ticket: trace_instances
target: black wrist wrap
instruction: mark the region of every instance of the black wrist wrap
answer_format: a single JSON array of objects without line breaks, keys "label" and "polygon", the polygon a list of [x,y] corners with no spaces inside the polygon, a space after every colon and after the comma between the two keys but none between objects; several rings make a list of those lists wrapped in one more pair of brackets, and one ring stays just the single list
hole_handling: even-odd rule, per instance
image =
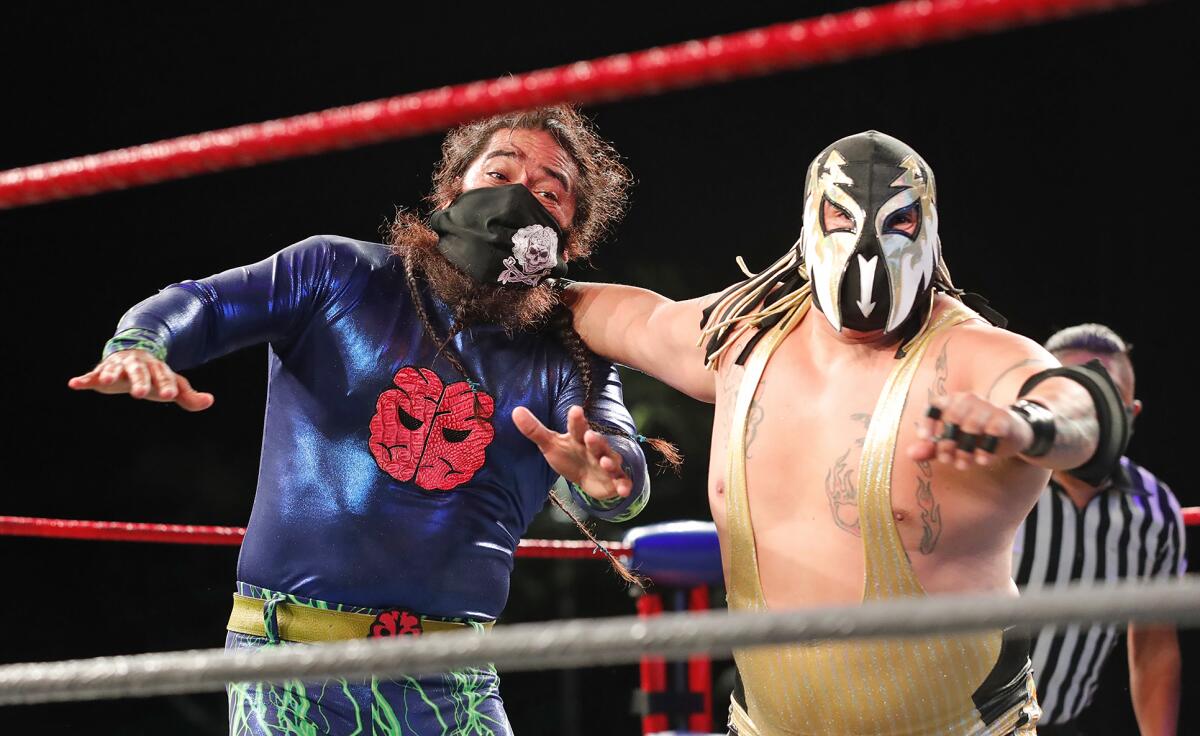
[{"label": "black wrist wrap", "polygon": [[1021,399],[1009,407],[1029,424],[1033,432],[1033,440],[1029,446],[1020,453],[1028,457],[1042,457],[1052,449],[1056,434],[1053,412],[1038,402]]},{"label": "black wrist wrap", "polygon": [[1083,365],[1059,367],[1040,372],[1030,377],[1020,389],[1019,396],[1024,396],[1040,383],[1050,378],[1059,377],[1070,379],[1085,388],[1092,398],[1099,425],[1099,437],[1096,451],[1086,463],[1069,471],[1074,476],[1094,486],[1099,486],[1111,476],[1126,448],[1130,437],[1130,421],[1118,389],[1100,360],[1093,360]]}]

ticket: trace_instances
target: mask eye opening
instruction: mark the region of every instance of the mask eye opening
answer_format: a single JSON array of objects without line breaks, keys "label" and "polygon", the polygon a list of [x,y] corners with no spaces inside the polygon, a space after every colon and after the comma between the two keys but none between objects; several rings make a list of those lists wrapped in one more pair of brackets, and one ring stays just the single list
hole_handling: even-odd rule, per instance
[{"label": "mask eye opening", "polygon": [[[825,235],[841,232],[846,232],[851,233],[855,232],[854,218],[846,209],[830,200],[827,195],[823,195],[820,207],[819,214],[821,229]],[[826,205],[836,210],[846,219],[853,224],[848,227],[845,226],[841,227],[831,228],[827,226],[825,215]]]},{"label": "mask eye opening", "polygon": [[[915,240],[920,235],[922,219],[920,202],[915,202],[894,212],[888,216],[884,223],[883,234],[896,234],[901,235],[910,240]],[[897,224],[901,218],[910,213],[913,215],[916,225],[911,234],[910,233],[898,228]]]}]

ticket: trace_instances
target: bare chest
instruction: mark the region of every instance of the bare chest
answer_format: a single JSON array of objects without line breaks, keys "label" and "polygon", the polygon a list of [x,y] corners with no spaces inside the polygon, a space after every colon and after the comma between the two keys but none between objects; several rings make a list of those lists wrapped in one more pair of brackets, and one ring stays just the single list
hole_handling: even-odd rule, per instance
[{"label": "bare chest", "polygon": [[[768,504],[784,515],[811,515],[823,509],[835,526],[850,530],[857,528],[857,499],[862,484],[858,474],[868,431],[892,364],[880,362],[824,370],[790,354],[785,343],[770,361],[745,412],[744,440],[747,484],[754,488],[754,502],[761,507]],[[933,468],[908,460],[903,449],[916,440],[915,421],[925,409],[938,377],[928,370],[919,370],[908,395],[899,426],[874,428],[892,439],[885,448],[896,455],[892,480],[894,513],[901,524],[912,519],[928,499],[918,498],[916,491],[931,482]],[[713,442],[714,452],[710,477],[720,479],[728,472],[728,451],[736,416],[736,399],[745,371],[736,365],[722,374],[726,389],[718,400]]]},{"label": "bare chest", "polygon": [[[862,592],[863,570],[860,529],[865,487],[860,468],[867,437],[886,381],[897,362],[889,353],[878,359],[819,366],[803,354],[799,342],[785,341],[771,357],[745,414],[745,481],[763,588],[771,603],[857,600]],[[890,477],[874,488],[877,512],[889,515],[918,577],[931,560],[982,554],[972,533],[993,509],[992,483],[981,468],[960,472],[949,466],[909,459],[907,449],[918,441],[916,427],[932,396],[958,391],[945,340],[935,340],[926,352],[905,395],[900,422],[872,428],[882,435],[881,447]],[[731,431],[742,419],[735,410],[745,371],[741,366],[725,366],[720,377],[710,473],[710,506],[720,532],[726,534],[725,502]]]}]

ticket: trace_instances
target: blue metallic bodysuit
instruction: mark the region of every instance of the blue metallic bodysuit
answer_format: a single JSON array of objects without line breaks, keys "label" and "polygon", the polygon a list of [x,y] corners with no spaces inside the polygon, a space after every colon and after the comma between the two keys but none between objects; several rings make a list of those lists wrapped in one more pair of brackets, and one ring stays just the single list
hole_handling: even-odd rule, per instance
[{"label": "blue metallic bodysuit", "polygon": [[[533,332],[507,336],[499,326],[479,325],[467,328],[451,340],[469,377],[460,376],[438,353],[414,311],[402,264],[387,246],[320,235],[298,243],[257,264],[171,286],[129,310],[105,352],[136,346],[165,352],[170,367],[179,372],[249,345],[269,343],[269,382],[258,489],[237,570],[240,583],[305,599],[373,609],[403,607],[429,616],[475,621],[496,619],[506,602],[516,545],[557,478],[536,447],[518,432],[509,415],[516,406],[525,406],[547,426],[564,432],[568,407],[584,403],[584,386],[572,360],[554,337]],[[608,509],[582,498],[600,518],[625,519],[640,510],[649,491],[644,455],[633,439],[610,436],[636,492]],[[637,436],[614,368],[599,364],[590,419]],[[439,333],[450,334],[451,310],[426,292],[423,304]]]}]

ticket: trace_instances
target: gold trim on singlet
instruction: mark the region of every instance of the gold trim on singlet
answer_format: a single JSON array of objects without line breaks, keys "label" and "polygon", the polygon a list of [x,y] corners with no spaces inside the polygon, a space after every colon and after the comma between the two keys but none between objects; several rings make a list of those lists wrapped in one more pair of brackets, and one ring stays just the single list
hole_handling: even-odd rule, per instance
[{"label": "gold trim on singlet", "polygon": [[[811,734],[886,734],[890,735],[1011,733],[1021,713],[1009,712],[985,728],[971,698],[997,661],[1001,645],[1001,631],[979,633],[889,640],[841,641],[737,650],[734,655],[744,684],[747,708],[731,710],[731,721],[741,736]],[[890,495],[892,468],[906,396],[923,355],[935,335],[976,315],[955,300],[909,345],[906,356],[898,361],[883,388],[868,429],[859,466],[858,514],[864,553],[864,601],[926,595],[908,560],[895,526]],[[812,300],[807,298],[762,338],[748,359],[733,410],[726,489],[727,535],[729,547],[728,600],[730,610],[767,610],[760,580],[746,485],[745,439],[749,409],[770,356],[807,314]]]}]

